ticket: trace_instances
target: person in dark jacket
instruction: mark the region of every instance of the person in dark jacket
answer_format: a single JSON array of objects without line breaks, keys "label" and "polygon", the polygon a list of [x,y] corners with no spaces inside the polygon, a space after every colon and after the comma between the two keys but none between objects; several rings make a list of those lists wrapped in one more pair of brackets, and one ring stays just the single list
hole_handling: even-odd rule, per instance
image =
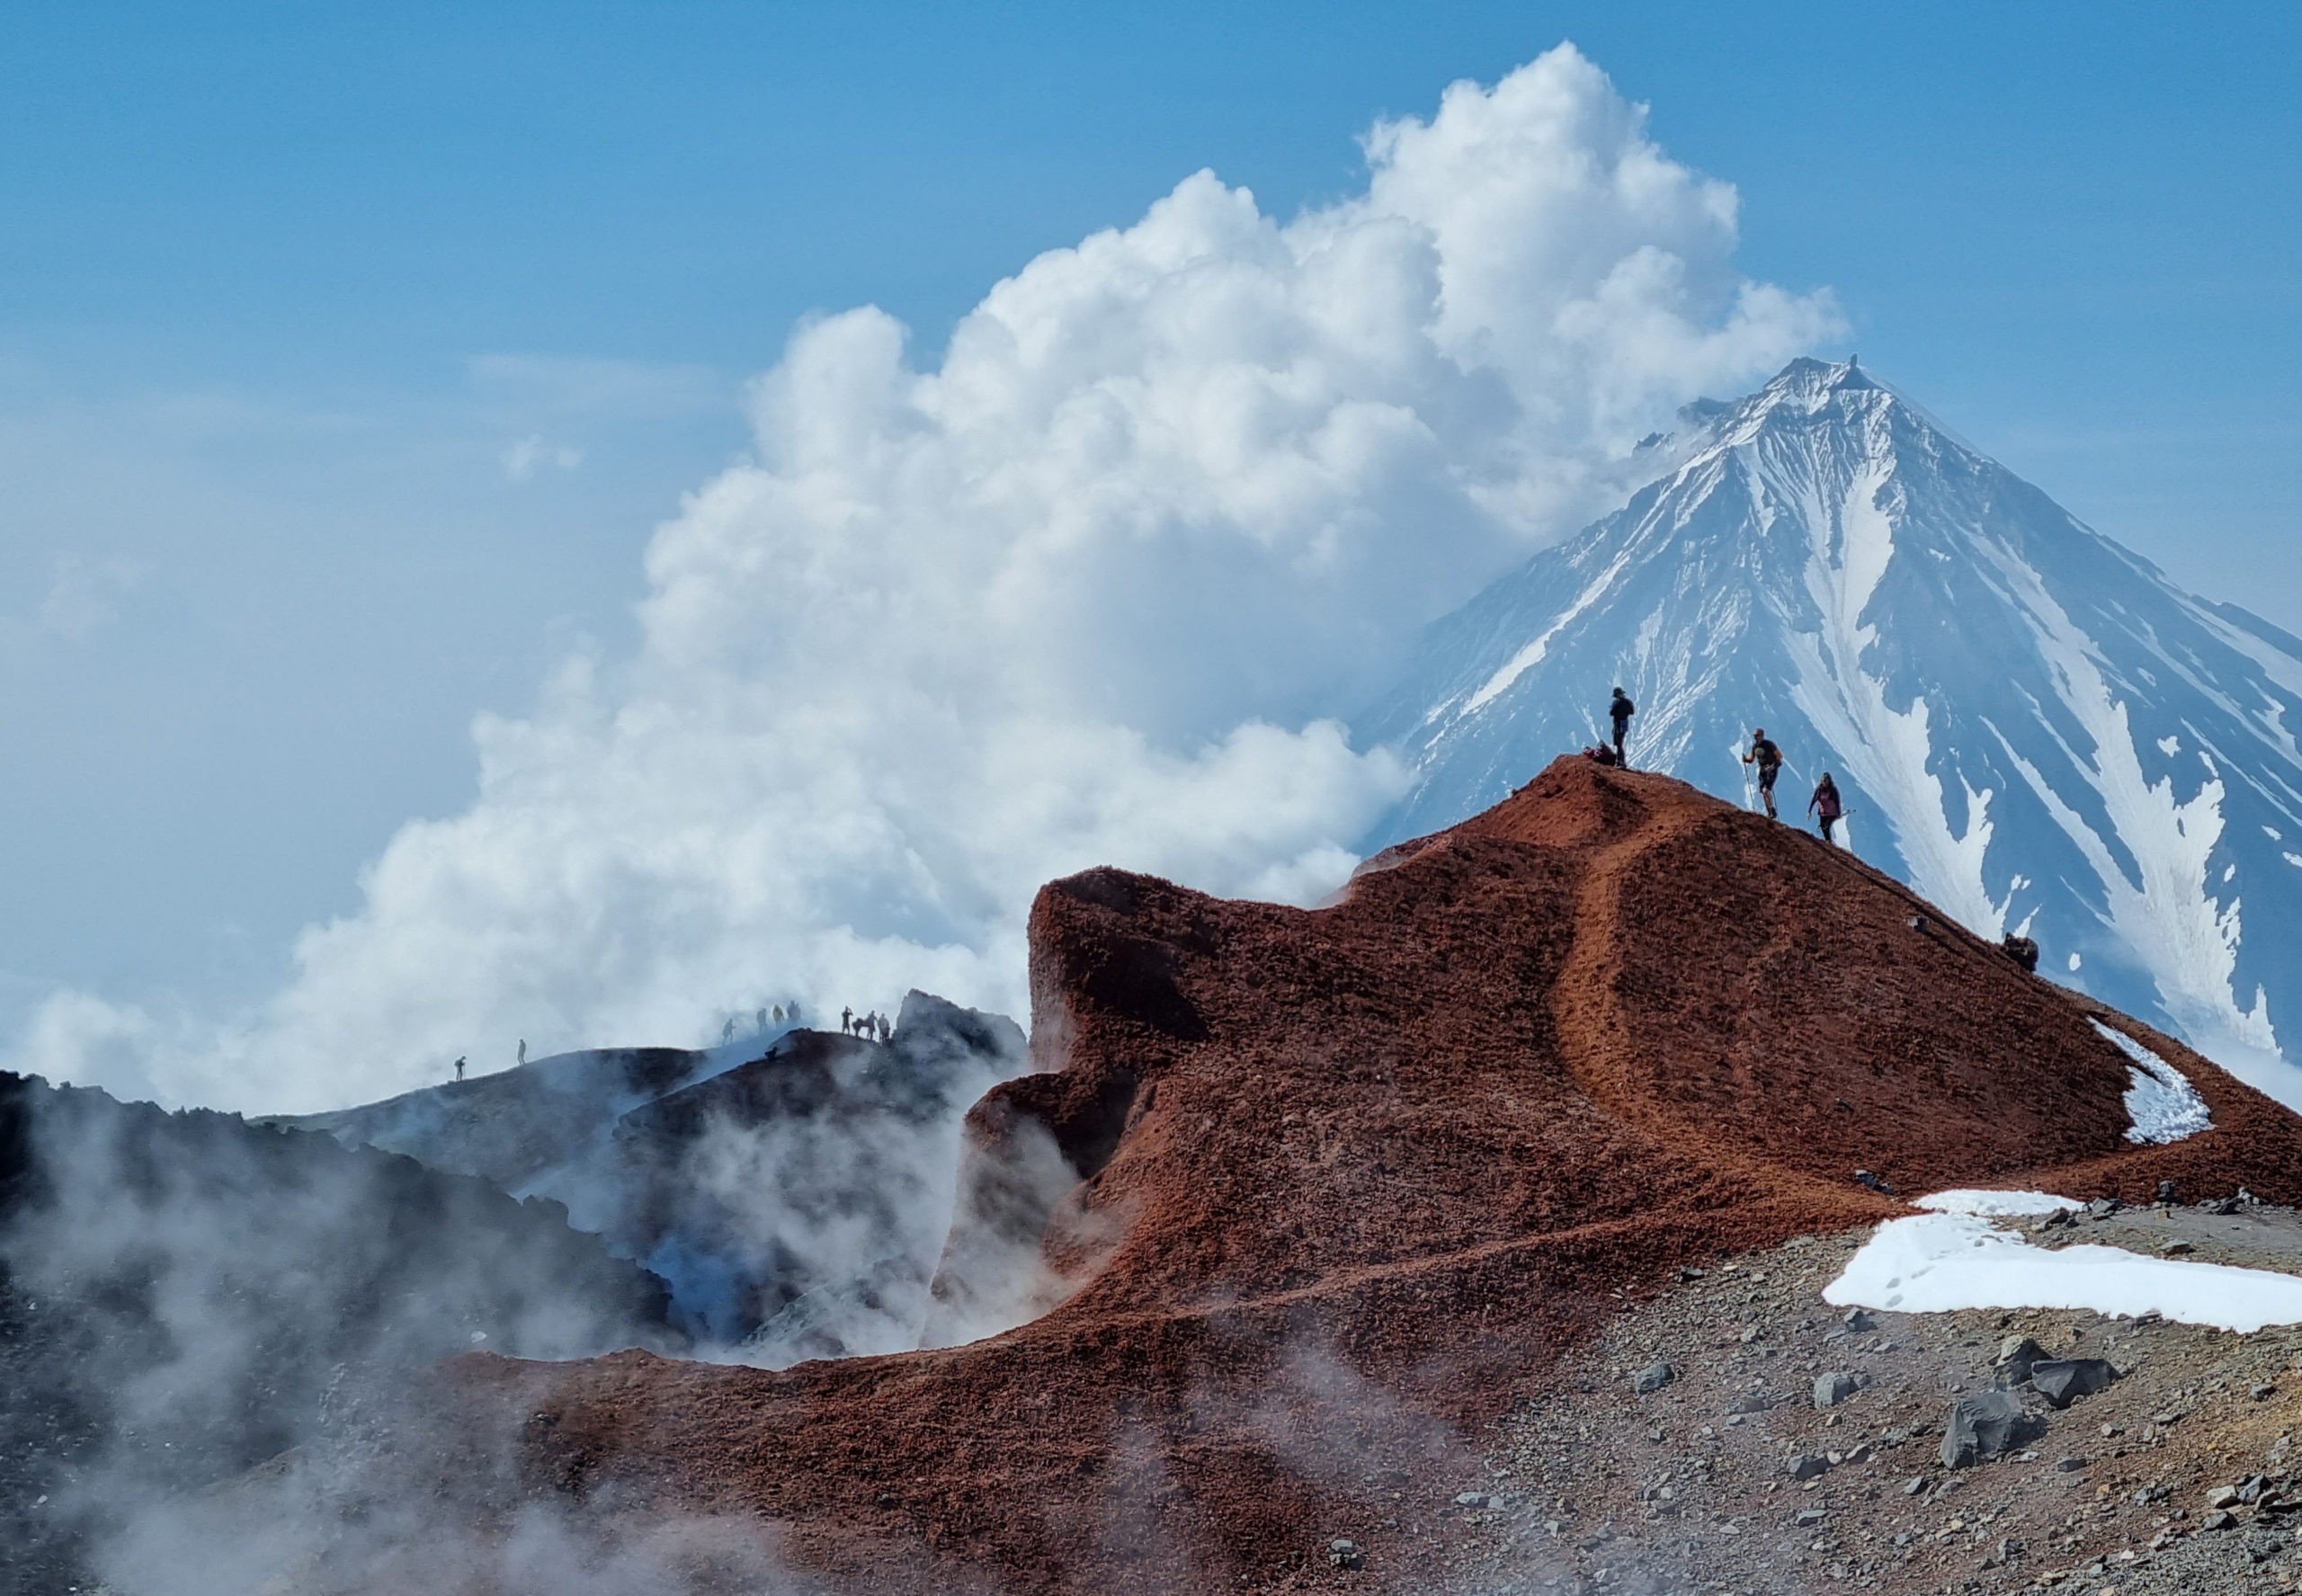
[{"label": "person in dark jacket", "polygon": [[1619,685],[1614,687],[1609,710],[1612,729],[1613,748],[1618,766],[1628,768],[1625,743],[1628,725],[1636,712],[1636,706]]},{"label": "person in dark jacket", "polygon": [[1834,842],[1834,826],[1845,815],[1842,801],[1831,772],[1824,771],[1810,798],[1808,808],[1816,816],[1822,837],[1827,842]]},{"label": "person in dark jacket", "polygon": [[1750,746],[1743,757],[1744,763],[1756,768],[1759,789],[1769,818],[1779,818],[1773,794],[1773,789],[1783,762],[1780,747],[1767,737],[1762,727],[1753,727]]}]

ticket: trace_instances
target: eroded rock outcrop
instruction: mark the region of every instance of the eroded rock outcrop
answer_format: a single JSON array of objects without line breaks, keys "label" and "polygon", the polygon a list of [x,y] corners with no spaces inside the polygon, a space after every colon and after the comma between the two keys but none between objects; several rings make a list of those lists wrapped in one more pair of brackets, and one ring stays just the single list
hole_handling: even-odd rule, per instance
[{"label": "eroded rock outcrop", "polygon": [[[921,1591],[978,1577],[1008,1591],[1168,1591],[1271,1583],[1277,1552],[1321,1546],[1345,1526],[1382,1568],[1384,1502],[1456,1433],[1543,1386],[1555,1357],[1633,1297],[1721,1254],[1907,1211],[1885,1192],[2010,1183],[2146,1201],[2160,1183],[2302,1198],[2302,1123],[2161,1034],[2037,978],[1854,858],[1663,778],[1564,760],[1495,809],[1374,860],[1337,905],[1316,911],[1222,901],[1123,871],[1093,870],[1045,887],[1032,914],[1033,1041],[1042,1070],[994,1089],[969,1117],[974,1152],[940,1290],[1039,1316],[971,1345],[762,1373],[624,1356],[562,1369],[468,1361],[460,1386],[477,1411],[535,1415],[534,1470],[597,1498],[772,1520],[784,1556],[839,1584]],[[2215,1128],[2163,1146],[2127,1142],[2127,1058],[2089,1022],[2096,1016],[2146,1041],[2198,1086]]]}]

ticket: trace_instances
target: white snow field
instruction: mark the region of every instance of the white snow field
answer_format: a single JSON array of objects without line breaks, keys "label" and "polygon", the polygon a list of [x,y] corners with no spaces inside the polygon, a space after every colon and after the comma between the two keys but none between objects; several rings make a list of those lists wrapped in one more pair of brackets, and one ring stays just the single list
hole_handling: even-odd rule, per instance
[{"label": "white snow field", "polygon": [[2210,1110],[2188,1078],[2159,1055],[2114,1028],[2094,1019],[2093,1027],[2130,1057],[2130,1086],[2124,1098],[2131,1123],[2125,1136],[2130,1142],[2164,1145],[2211,1128]]},{"label": "white snow field", "polygon": [[[1595,741],[1610,687],[1620,683],[1640,705],[1628,738],[1633,765],[1673,772],[1729,798],[1744,792],[1735,750],[1762,725],[1785,751],[1782,814],[1796,821],[1815,778],[1832,770],[1851,809],[1842,839],[1987,937],[2019,931],[2039,941],[2045,967],[2186,1040],[2250,1083],[2302,1110],[2302,1071],[2280,1056],[2279,1026],[2302,1026],[2302,903],[2286,837],[2302,833],[2302,641],[2235,608],[2196,598],[1968,445],[1859,366],[1805,360],[1742,401],[1689,406],[1680,432],[1644,447],[1652,478],[1619,511],[1498,581],[1428,630],[1412,666],[1353,726],[1361,742],[1398,745],[1415,773],[1411,793],[1365,843],[1368,851],[1448,825],[1497,800],[1554,757]],[[2174,1127],[2182,1090],[2137,1058],[2164,1098],[2137,1105],[2137,1128]]]},{"label": "white snow field", "polygon": [[1913,1206],[1938,1212],[1980,1217],[2034,1217],[2062,1210],[2076,1210],[2083,1206],[2072,1199],[2035,1191],[1954,1189],[1914,1199]]},{"label": "white snow field", "polygon": [[2148,1256],[2098,1244],[2044,1249],[1992,1222],[2000,1216],[2040,1214],[2076,1204],[2045,1193],[1959,1190],[1918,1199],[1917,1206],[1941,1210],[1884,1222],[1823,1294],[1834,1305],[1907,1312],[2031,1308],[2082,1310],[2115,1317],[2155,1313],[2167,1319],[2250,1333],[2271,1324],[2302,1324],[2302,1278],[2274,1271]]}]

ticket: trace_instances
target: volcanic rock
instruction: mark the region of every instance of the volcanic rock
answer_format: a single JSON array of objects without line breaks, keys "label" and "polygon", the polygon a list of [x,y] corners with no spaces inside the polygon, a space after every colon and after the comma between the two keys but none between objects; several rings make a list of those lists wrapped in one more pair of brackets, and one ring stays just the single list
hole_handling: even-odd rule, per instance
[{"label": "volcanic rock", "polygon": [[1813,1384],[1813,1402],[1818,1409],[1836,1406],[1852,1396],[1858,1388],[1858,1380],[1853,1375],[1843,1372],[1832,1372],[1818,1377]]},{"label": "volcanic rock", "polygon": [[2075,1399],[2106,1390],[2119,1374],[2108,1360],[2097,1358],[2068,1360],[2045,1360],[2033,1363],[2029,1375],[2031,1386],[2056,1410],[2066,1408]]},{"label": "volcanic rock", "polygon": [[2003,1343],[1994,1364],[1996,1383],[2003,1388],[2020,1386],[2030,1379],[2033,1367],[2048,1356],[2044,1349],[2031,1337],[2025,1335],[2009,1336]]},{"label": "volcanic rock", "polygon": [[1993,1390],[1962,1397],[1951,1406],[1939,1455],[1946,1467],[1962,1468],[2004,1454],[2041,1432],[2043,1426],[2014,1396],[2003,1391]]}]

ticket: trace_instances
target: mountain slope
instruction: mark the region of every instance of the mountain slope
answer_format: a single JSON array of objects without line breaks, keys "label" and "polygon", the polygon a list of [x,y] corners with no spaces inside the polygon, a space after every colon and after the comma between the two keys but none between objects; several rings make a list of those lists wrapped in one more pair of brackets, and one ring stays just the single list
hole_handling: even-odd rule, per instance
[{"label": "mountain slope", "polygon": [[[1906,1192],[1988,1182],[2145,1200],[2167,1179],[2194,1195],[2302,1196],[2302,1122],[2160,1034],[2029,975],[1872,868],[1662,778],[1567,759],[1493,811],[1376,862],[1326,909],[1220,901],[1147,877],[1094,869],[1044,887],[1031,915],[1034,1073],[995,1088],[969,1117],[974,1148],[938,1299],[995,1297],[995,1282],[950,1276],[1014,1254],[998,1243],[1022,1235],[1044,1284],[1039,1317],[968,1345],[764,1371],[628,1355],[556,1366],[460,1360],[460,1412],[520,1435],[520,1476],[615,1511],[687,1511],[771,1532],[801,1585],[875,1592],[1426,1589],[1428,1502],[1484,1474],[1454,1443],[1517,1401],[1555,1395],[1557,1360],[1642,1296],[1724,1254],[1903,1212],[1851,1177],[1865,1166]],[[2117,1037],[2141,1045],[2196,1087],[2212,1127],[2163,1146],[2132,1139],[2136,1066]],[[1366,1577],[1329,1570],[1316,1550],[1343,1534],[1370,1548]]]},{"label": "mountain slope", "polygon": [[1433,628],[1404,679],[1356,727],[1362,739],[1401,744],[1419,771],[1414,791],[1370,842],[1377,846],[1439,827],[1490,804],[1558,751],[1597,740],[1609,687],[1620,682],[1639,704],[1631,759],[1734,797],[1743,791],[1738,746],[1759,724],[1784,747],[1783,810],[1795,819],[1818,772],[1834,771],[1851,808],[1851,844],[1987,937],[2023,930],[2041,942],[2048,971],[2173,1030],[2289,1103],[2302,1101],[2302,1074],[2279,1059],[2279,1025],[2302,1022],[2302,642],[2239,610],[2191,597],[1853,365],[1799,361],[1750,398],[1691,413],[1688,434],[1659,445],[1675,463],[1620,510],[1493,585]]},{"label": "mountain slope", "polygon": [[632,1048],[568,1054],[340,1111],[263,1121],[403,1154],[439,1170],[480,1177],[515,1197],[543,1197],[564,1206],[573,1224],[668,1280],[676,1323],[715,1353],[776,1366],[803,1357],[890,1351],[914,1346],[927,1312],[926,1288],[949,1217],[963,1113],[984,1091],[1023,1066],[1023,1037],[1013,1022],[912,992],[887,1043],[783,1025],[708,1051]]}]

